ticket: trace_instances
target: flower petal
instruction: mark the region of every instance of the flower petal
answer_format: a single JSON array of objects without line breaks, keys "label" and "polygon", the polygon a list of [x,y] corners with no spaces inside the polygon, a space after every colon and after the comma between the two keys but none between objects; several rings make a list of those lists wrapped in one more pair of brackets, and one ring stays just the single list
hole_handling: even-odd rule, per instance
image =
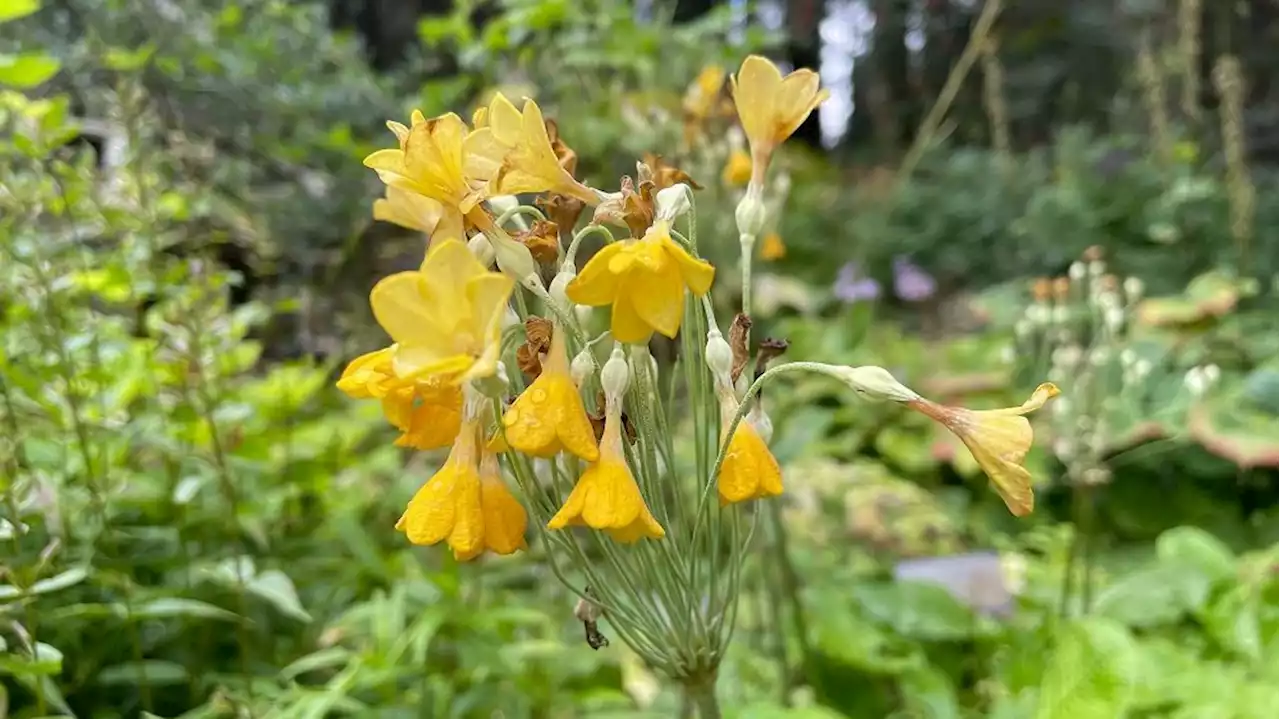
[{"label": "flower petal", "polygon": [[772,135],[771,124],[775,106],[775,98],[779,91],[782,80],[781,73],[772,62],[759,55],[750,55],[743,62],[738,72],[732,79],[732,92],[737,110],[743,129],[753,148],[768,143]]},{"label": "flower petal", "polygon": [[644,320],[637,311],[632,301],[633,295],[625,279],[612,305],[611,326],[611,332],[615,341],[630,344],[643,344],[648,342],[651,337],[653,330]]},{"label": "flower petal", "polygon": [[481,502],[483,513],[484,535],[484,544],[487,549],[501,555],[508,555],[526,547],[525,533],[527,528],[527,515],[524,508],[513,495],[495,472],[491,475],[487,473],[481,478]]},{"label": "flower petal", "polygon": [[676,242],[668,236],[663,240],[663,246],[669,256],[674,258],[684,282],[695,295],[700,296],[704,295],[709,291],[715,277],[715,267],[703,260],[695,258]]},{"label": "flower petal", "polygon": [[[651,328],[670,338],[674,338],[678,333],[684,312],[685,287],[679,270],[675,262],[663,255],[663,259],[657,271],[643,271],[638,268],[626,278],[624,287],[631,288],[627,295],[638,316]],[[615,304],[622,301],[621,296]]]},{"label": "flower petal", "polygon": [[614,242],[603,247],[589,260],[582,270],[566,287],[566,295],[572,301],[578,304],[592,306],[600,306],[612,303],[617,295],[619,280],[609,269],[611,259],[624,249],[624,242]]},{"label": "flower petal", "polygon": [[401,344],[431,344],[441,335],[452,330],[452,325],[446,327],[438,309],[430,307],[425,297],[426,291],[423,275],[417,272],[401,272],[386,277],[377,283],[370,294],[371,307],[376,320],[394,341]]}]

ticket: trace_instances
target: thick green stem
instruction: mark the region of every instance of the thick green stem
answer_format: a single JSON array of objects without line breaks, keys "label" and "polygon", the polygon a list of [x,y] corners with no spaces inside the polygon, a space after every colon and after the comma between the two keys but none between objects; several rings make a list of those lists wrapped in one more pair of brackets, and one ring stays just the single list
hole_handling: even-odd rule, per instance
[{"label": "thick green stem", "polygon": [[715,692],[716,676],[713,674],[707,677],[689,678],[683,686],[683,698],[684,702],[693,706],[699,719],[720,719],[722,715]]}]

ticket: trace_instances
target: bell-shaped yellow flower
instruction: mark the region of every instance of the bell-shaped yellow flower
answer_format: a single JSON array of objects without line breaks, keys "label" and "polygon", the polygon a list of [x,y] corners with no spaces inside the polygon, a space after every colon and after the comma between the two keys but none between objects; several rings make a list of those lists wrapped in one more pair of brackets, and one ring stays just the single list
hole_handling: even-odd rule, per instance
[{"label": "bell-shaped yellow flower", "polygon": [[925,399],[910,400],[907,405],[944,425],[961,440],[990,479],[996,491],[1014,516],[1026,516],[1034,510],[1034,498],[1030,474],[1022,464],[1033,442],[1033,430],[1025,415],[1040,408],[1050,399],[1059,394],[1059,390],[1053,383],[1042,383],[1028,400],[1018,407],[977,411],[937,404]]},{"label": "bell-shaped yellow flower", "polygon": [[450,228],[462,227],[462,216],[478,212],[477,205],[487,197],[488,184],[501,159],[488,131],[472,132],[456,114],[451,113],[430,119],[421,119],[421,113],[415,112],[412,127],[406,128],[398,123],[387,123],[399,140],[400,148],[375,151],[364,159],[365,166],[375,170],[386,185],[431,199],[440,204],[443,214],[438,221]]},{"label": "bell-shaped yellow flower", "polygon": [[683,317],[686,287],[699,297],[709,292],[716,268],[703,260],[694,258],[672,239],[665,222],[657,222],[647,231],[642,239],[617,242],[607,245],[594,256],[566,288],[568,298],[578,304],[592,306],[612,304],[611,332],[616,341],[635,344],[647,342],[655,331],[673,339],[677,334]]},{"label": "bell-shaped yellow flower", "polygon": [[479,458],[478,427],[474,422],[466,422],[463,426],[444,465],[414,495],[396,526],[413,544],[429,546],[446,540],[459,562],[472,559],[487,549],[499,554],[509,554],[525,546],[524,535],[527,519],[524,509],[510,493],[499,477],[496,462],[492,457]]},{"label": "bell-shaped yellow flower", "polygon": [[381,280],[372,290],[370,299],[375,318],[396,343],[392,364],[395,374],[402,379],[439,375],[455,383],[492,375],[496,370],[500,348],[500,334],[503,312],[515,282],[503,274],[488,271],[462,242],[454,238],[432,243],[419,270],[397,273]]},{"label": "bell-shaped yellow flower", "polygon": [[486,111],[476,115],[476,121],[485,123],[494,140],[506,150],[499,168],[493,177],[490,189],[492,195],[507,195],[523,193],[550,192],[575,198],[589,205],[596,205],[600,201],[595,193],[577,181],[569,170],[563,166],[553,147],[546,122],[537,103],[530,99],[525,99],[523,111],[518,110],[502,93],[495,93]]},{"label": "bell-shaped yellow flower", "polygon": [[550,349],[541,364],[541,372],[537,378],[515,401],[502,418],[508,447],[532,456],[551,458],[563,449],[589,462],[596,461],[599,457],[593,429],[581,398],[571,376],[563,329],[557,327],[553,330]]},{"label": "bell-shaped yellow flower", "polygon": [[753,164],[752,181],[762,183],[773,150],[793,134],[815,108],[829,96],[829,91],[819,88],[820,79],[817,73],[808,69],[799,69],[783,77],[777,67],[766,58],[752,54],[746,58],[732,81],[732,91],[739,118],[750,145]]},{"label": "bell-shaped yellow flower", "polygon": [[786,254],[786,246],[779,233],[775,231],[770,231],[762,238],[761,245],[761,258],[767,261],[773,261],[784,258]]},{"label": "bell-shaped yellow flower", "polygon": [[[722,505],[780,495],[783,491],[781,468],[763,440],[750,422],[744,420],[739,423],[729,443],[717,480],[718,495]],[[731,402],[722,407],[722,424],[727,430],[736,410],[735,403]]]},{"label": "bell-shaped yellow flower", "polygon": [[622,442],[620,409],[615,406],[607,410],[605,426],[599,449],[599,459],[582,474],[563,506],[548,523],[548,529],[561,529],[567,526],[585,526],[606,531],[616,542],[631,543],[643,538],[662,538],[666,532],[649,511],[638,486],[626,462]]},{"label": "bell-shaped yellow flower", "polygon": [[735,149],[730,154],[722,171],[722,182],[729,187],[738,187],[746,185],[751,178],[753,167],[751,157],[748,153],[740,149]]},{"label": "bell-shaped yellow flower", "polygon": [[403,433],[395,442],[396,446],[425,450],[448,446],[453,442],[461,427],[462,393],[459,387],[439,377],[431,377],[424,380],[401,380],[395,374],[392,367],[395,345],[357,357],[347,366],[337,384],[340,390],[355,399],[376,398],[381,400],[383,411],[389,422]]}]

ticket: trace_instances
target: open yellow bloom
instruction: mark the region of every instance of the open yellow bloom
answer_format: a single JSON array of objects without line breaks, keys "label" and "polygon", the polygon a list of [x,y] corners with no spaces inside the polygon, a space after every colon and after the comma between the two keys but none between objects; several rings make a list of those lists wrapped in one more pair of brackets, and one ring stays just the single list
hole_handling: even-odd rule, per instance
[{"label": "open yellow bloom", "polygon": [[[749,422],[744,420],[737,427],[727,449],[717,480],[717,488],[721,505],[780,495],[783,491],[782,478],[780,466],[757,431]],[[722,407],[722,425],[727,429],[736,411],[731,402]]]},{"label": "open yellow bloom", "polygon": [[655,331],[673,339],[678,333],[683,316],[686,288],[700,297],[708,292],[714,278],[715,268],[707,262],[693,257],[672,239],[665,222],[657,222],[647,231],[642,239],[617,242],[607,245],[594,256],[566,288],[568,298],[578,304],[593,306],[612,304],[611,331],[615,340],[625,343],[646,343]]},{"label": "open yellow bloom", "polygon": [[549,351],[541,364],[541,372],[537,378],[516,400],[502,418],[507,445],[516,450],[535,457],[551,458],[564,449],[589,462],[599,459],[594,432],[581,398],[571,376],[563,329],[556,327],[553,332]]},{"label": "open yellow bloom", "polygon": [[476,113],[474,120],[478,126],[483,123],[492,134],[493,140],[504,150],[500,166],[493,177],[490,190],[493,195],[505,195],[548,191],[578,199],[590,205],[598,204],[599,199],[595,193],[575,179],[569,170],[564,167],[553,148],[546,121],[537,103],[530,99],[525,99],[523,111],[518,110],[502,93],[495,93],[487,109]]},{"label": "open yellow bloom", "polygon": [[448,446],[453,442],[461,427],[462,393],[460,388],[438,377],[431,377],[425,380],[401,380],[395,374],[392,368],[395,345],[357,357],[347,366],[337,384],[340,390],[355,399],[376,398],[381,400],[384,414],[390,423],[403,433],[395,442],[396,446],[425,450]]},{"label": "open yellow bloom", "polygon": [[744,132],[748,137],[753,164],[753,182],[762,183],[773,150],[793,134],[815,108],[829,96],[829,91],[819,88],[819,75],[810,69],[797,69],[784,78],[776,66],[766,58],[752,54],[746,58],[732,81],[732,90],[736,107]]},{"label": "open yellow bloom", "polygon": [[636,482],[626,462],[622,442],[620,408],[613,406],[607,411],[605,427],[599,449],[599,459],[583,473],[563,506],[548,523],[548,529],[561,529],[567,526],[586,526],[607,532],[616,542],[631,543],[643,538],[662,538],[666,532],[649,511]]},{"label": "open yellow bloom", "polygon": [[734,149],[730,155],[722,171],[722,182],[726,185],[732,187],[739,187],[747,184],[751,177],[753,167],[751,157],[748,153],[740,149]]},{"label": "open yellow bloom", "polygon": [[392,361],[393,372],[401,379],[440,376],[454,383],[492,375],[496,370],[500,348],[500,333],[503,310],[514,287],[514,281],[502,274],[488,271],[462,242],[451,238],[431,244],[420,270],[397,273],[381,280],[372,290],[370,299],[375,318],[397,344]]},{"label": "open yellow bloom", "polygon": [[510,554],[525,546],[524,534],[528,522],[525,510],[501,481],[496,460],[490,453],[480,459],[476,423],[467,421],[463,426],[444,465],[414,495],[396,526],[414,544],[429,546],[446,540],[457,560],[464,561],[474,558],[487,549],[498,554]]},{"label": "open yellow bloom", "polygon": [[1018,407],[977,411],[937,404],[922,398],[906,402],[908,406],[943,424],[964,443],[991,481],[996,491],[1014,516],[1026,516],[1034,510],[1034,499],[1030,474],[1022,464],[1033,442],[1033,430],[1025,415],[1040,408],[1050,399],[1059,394],[1059,390],[1053,383],[1042,383],[1028,400]]}]

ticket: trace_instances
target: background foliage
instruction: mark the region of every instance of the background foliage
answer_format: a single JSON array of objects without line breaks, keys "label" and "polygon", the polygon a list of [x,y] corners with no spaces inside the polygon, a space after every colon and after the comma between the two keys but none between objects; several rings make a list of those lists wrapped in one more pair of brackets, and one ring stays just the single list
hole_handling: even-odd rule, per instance
[{"label": "background foliage", "polygon": [[[535,96],[559,121],[592,184],[610,187],[647,152],[661,153],[699,180],[700,235],[719,265],[733,266],[732,187],[720,178],[735,136],[715,123],[687,144],[680,97],[701,68],[761,50],[808,65],[821,58],[819,19],[859,6],[877,19],[852,74],[853,122],[835,147],[822,150],[812,123],[781,163],[789,184],[777,226],[787,255],[764,265],[758,327],[792,342],[788,358],[880,364],[937,399],[990,407],[1019,398],[1045,376],[1064,386],[1030,459],[1042,498],[1033,520],[1013,521],[952,442],[908,416],[846,404],[825,380],[806,381],[767,397],[789,496],[779,523],[762,531],[721,693],[731,717],[1263,717],[1277,713],[1277,389],[1274,3],[1006,2],[936,131],[916,138],[980,22],[980,2],[771,3],[746,17],[727,4],[524,1],[437,3],[148,0],[0,0],[0,418],[0,543],[0,716],[349,716],[673,717],[677,700],[619,643],[592,653],[571,616],[573,600],[533,562],[515,558],[459,567],[439,552],[412,549],[391,529],[399,509],[440,458],[392,449],[376,411],[340,399],[331,381],[352,348],[377,340],[364,297],[375,276],[415,260],[422,239],[367,219],[376,184],[358,160],[390,139],[380,125],[412,109],[467,112],[495,87]],[[845,262],[881,285],[880,300],[845,303],[830,288]],[[905,299],[895,287],[895,260],[906,258],[936,282],[930,297]],[[1031,280],[1060,275],[1097,245],[1067,295],[1046,297]],[[1085,287],[1126,286],[1119,332]]]}]

